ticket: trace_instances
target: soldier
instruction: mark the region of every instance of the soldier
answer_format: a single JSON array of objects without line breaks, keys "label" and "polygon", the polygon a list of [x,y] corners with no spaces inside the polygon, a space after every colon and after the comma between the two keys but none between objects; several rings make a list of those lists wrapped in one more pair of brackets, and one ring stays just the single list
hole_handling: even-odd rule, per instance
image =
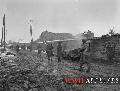
[{"label": "soldier", "polygon": [[81,55],[80,61],[83,62],[84,58],[85,51],[87,48],[86,44],[86,40],[82,40],[82,49],[81,47],[80,54],[81,54],[80,57]]},{"label": "soldier", "polygon": [[25,44],[21,46],[22,50],[25,50],[26,48]]},{"label": "soldier", "polygon": [[17,54],[20,50],[19,49],[19,45],[17,43],[16,48]]},{"label": "soldier", "polygon": [[58,64],[58,70],[60,76],[61,74],[62,66],[61,61],[62,53],[62,49],[61,42],[58,42],[57,50],[57,54]]},{"label": "soldier", "polygon": [[87,46],[86,42],[88,41],[81,41],[83,42],[82,49],[80,51],[81,55],[80,62],[81,60],[80,65],[80,71],[89,72],[90,72],[90,64],[85,60],[86,50],[86,48],[87,50],[89,46]]},{"label": "soldier", "polygon": [[38,56],[40,56],[41,58],[42,46],[40,44],[38,47]]},{"label": "soldier", "polygon": [[53,48],[52,44],[47,44],[46,50],[48,61],[48,71],[50,71],[50,73],[53,69],[53,64],[52,66],[53,62],[52,62],[53,50],[52,52]]},{"label": "soldier", "polygon": [[59,42],[57,48],[57,54],[58,62],[61,62],[62,53],[62,49],[61,42]]},{"label": "soldier", "polygon": [[52,52],[53,48],[52,44],[48,44],[46,50],[47,55],[48,59],[48,60],[52,61],[53,51]]}]

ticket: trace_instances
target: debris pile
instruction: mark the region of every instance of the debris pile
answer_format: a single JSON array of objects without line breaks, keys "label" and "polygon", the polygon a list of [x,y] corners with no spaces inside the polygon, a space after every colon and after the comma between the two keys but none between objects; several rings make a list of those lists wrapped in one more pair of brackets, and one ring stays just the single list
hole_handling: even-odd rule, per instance
[{"label": "debris pile", "polygon": [[[40,58],[39,60],[35,60],[38,58],[31,56],[33,55],[22,56],[24,55],[19,55],[19,57],[16,57],[14,60],[16,64],[16,65],[7,66],[9,65],[7,64],[9,60],[4,62],[6,63],[6,65],[2,65],[0,68],[0,91],[49,91],[47,90],[51,88],[56,89],[61,89],[63,91],[61,85],[62,80],[58,79],[57,78],[55,75],[51,75],[47,72],[44,70],[41,71],[37,70],[37,67],[41,65],[40,62]],[[1,59],[1,63],[2,61],[3,60],[5,59]],[[39,64],[39,65],[36,64],[40,63]],[[31,69],[30,67],[31,65]]]}]

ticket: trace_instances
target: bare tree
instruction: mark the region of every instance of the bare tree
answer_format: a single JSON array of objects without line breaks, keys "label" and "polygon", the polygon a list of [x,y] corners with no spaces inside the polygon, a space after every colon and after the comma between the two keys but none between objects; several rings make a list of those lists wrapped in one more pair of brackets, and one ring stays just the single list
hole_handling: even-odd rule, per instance
[{"label": "bare tree", "polygon": [[114,35],[115,34],[114,27],[112,28],[110,28],[109,34],[112,35]]}]

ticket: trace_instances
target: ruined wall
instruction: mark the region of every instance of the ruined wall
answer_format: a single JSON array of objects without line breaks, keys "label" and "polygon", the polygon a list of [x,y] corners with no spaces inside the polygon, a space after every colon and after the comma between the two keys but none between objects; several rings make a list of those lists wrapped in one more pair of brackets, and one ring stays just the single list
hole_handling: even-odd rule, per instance
[{"label": "ruined wall", "polygon": [[97,39],[90,40],[92,41],[90,45],[90,54],[92,58],[98,58],[102,59],[107,60],[106,50],[105,45],[106,42],[111,41],[115,42],[116,43],[115,52],[115,56],[116,58],[120,58],[120,38],[115,36],[111,36],[109,37]]},{"label": "ruined wall", "polygon": [[99,58],[106,59],[106,55],[104,45],[105,41],[103,40],[99,40],[101,39],[97,40],[93,40],[91,44],[90,43],[90,47],[91,57],[95,58]]}]

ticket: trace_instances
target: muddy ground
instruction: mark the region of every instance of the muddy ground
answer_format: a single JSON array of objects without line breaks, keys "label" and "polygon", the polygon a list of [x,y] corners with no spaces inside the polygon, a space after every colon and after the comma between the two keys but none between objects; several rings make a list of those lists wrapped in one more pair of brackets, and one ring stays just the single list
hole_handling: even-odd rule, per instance
[{"label": "muddy ground", "polygon": [[[37,81],[40,81],[36,84],[44,84],[40,86],[45,87],[43,88],[36,89],[35,87],[33,90],[33,88],[26,90],[13,90],[16,91],[120,91],[120,85],[118,84],[113,85],[101,84],[87,84],[83,85],[77,84],[68,84],[64,83],[62,79],[67,76],[67,77],[71,77],[90,76],[94,76],[98,75],[103,76],[120,76],[120,64],[116,64],[110,65],[99,63],[94,62],[90,63],[90,72],[88,73],[84,73],[86,72],[79,71],[79,63],[77,62],[73,62],[70,60],[62,60],[62,61],[59,65],[56,57],[53,57],[53,59],[51,63],[49,63],[45,54],[42,55],[42,57],[37,56],[36,54],[32,54],[27,52],[19,54],[13,59],[13,63],[12,61],[11,64],[15,64],[21,69],[30,69],[34,74],[38,74],[37,79]],[[41,72],[43,72],[42,76],[41,73]],[[57,85],[53,84],[56,83]],[[11,89],[10,91],[12,91]],[[1,68],[2,70],[2,67]]]}]

